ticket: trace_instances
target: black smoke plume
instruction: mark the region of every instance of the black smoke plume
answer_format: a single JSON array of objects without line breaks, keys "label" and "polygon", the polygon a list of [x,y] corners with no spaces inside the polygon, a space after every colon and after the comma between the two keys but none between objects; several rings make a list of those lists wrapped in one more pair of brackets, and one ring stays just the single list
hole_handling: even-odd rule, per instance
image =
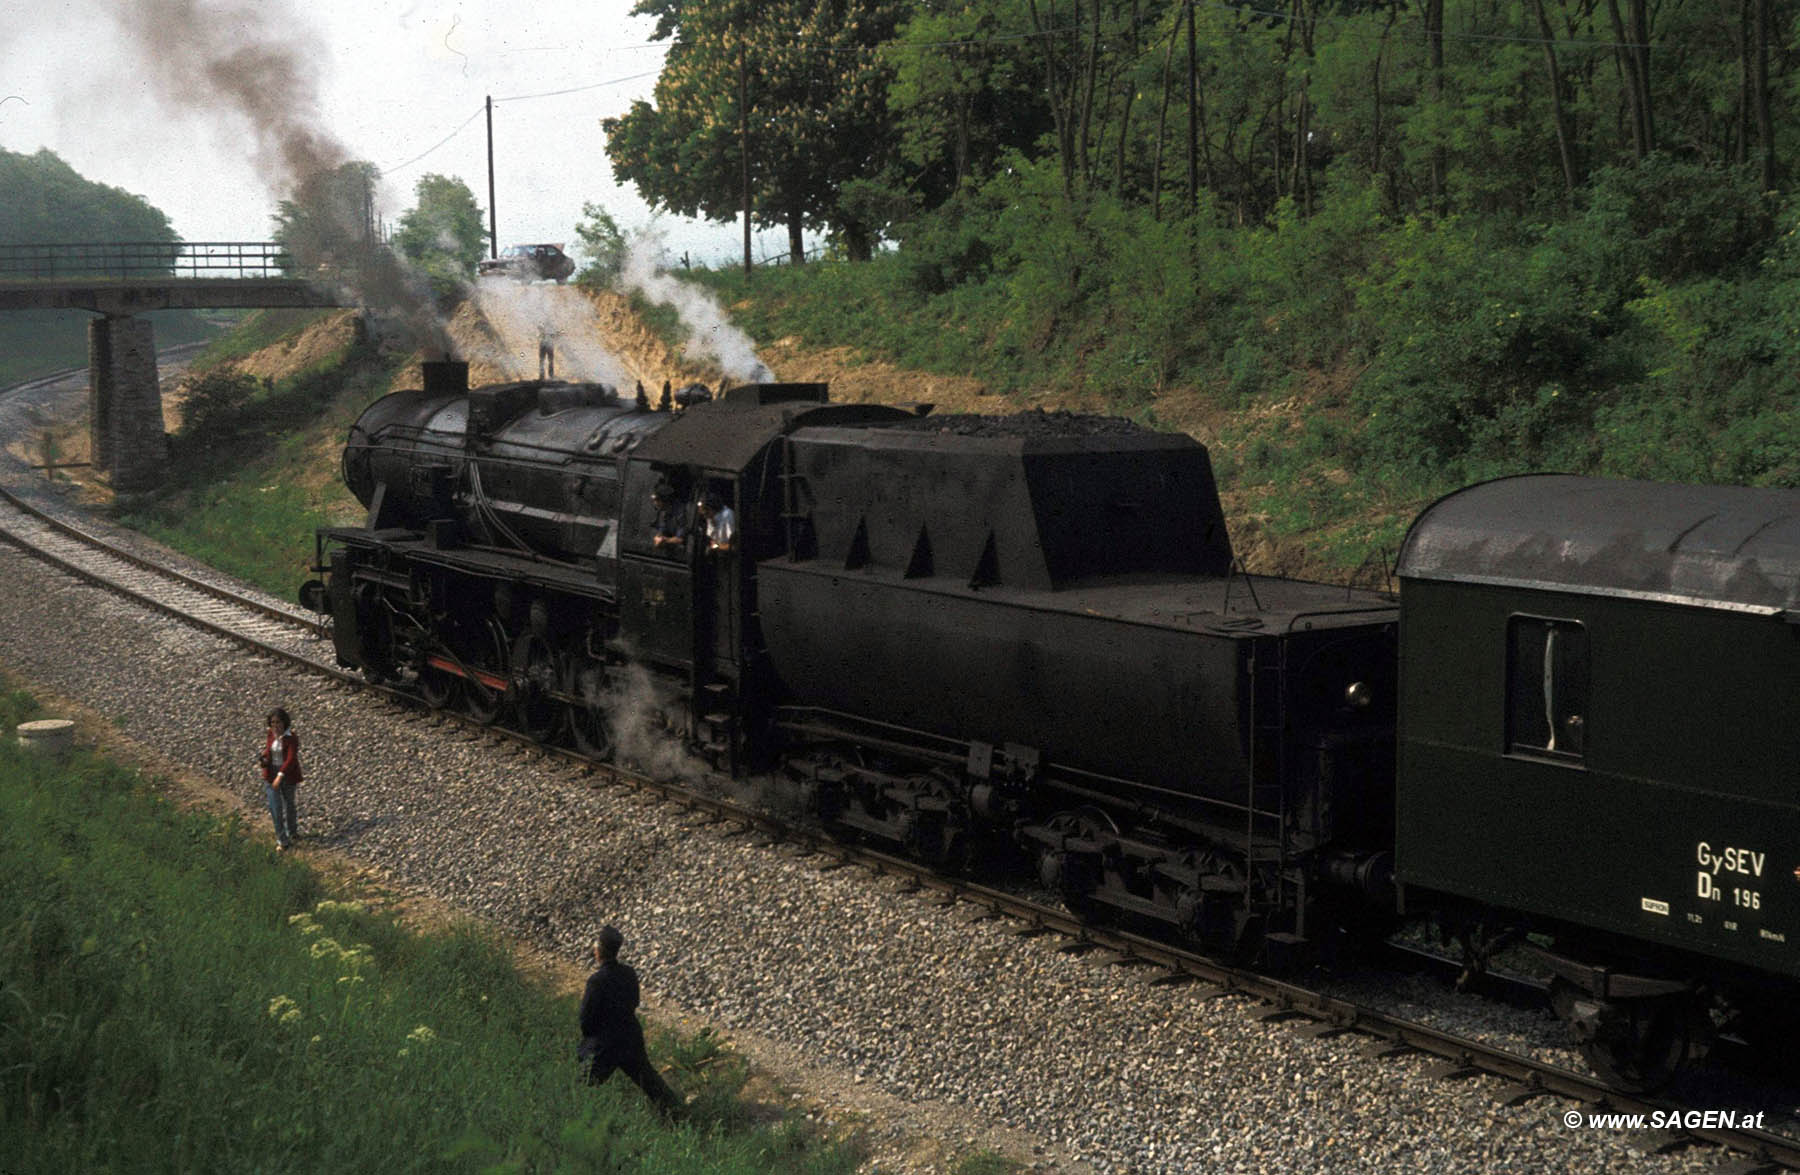
[{"label": "black smoke plume", "polygon": [[279,198],[298,275],[350,288],[391,342],[448,355],[449,340],[425,282],[379,241],[374,226],[373,193],[377,175],[372,165],[353,161],[349,150],[324,127],[318,90],[319,65],[328,55],[315,30],[302,25],[289,5],[268,0],[133,0],[104,6],[141,51],[144,74],[162,98],[178,108],[212,119],[223,133],[244,135],[246,150],[272,195]]}]

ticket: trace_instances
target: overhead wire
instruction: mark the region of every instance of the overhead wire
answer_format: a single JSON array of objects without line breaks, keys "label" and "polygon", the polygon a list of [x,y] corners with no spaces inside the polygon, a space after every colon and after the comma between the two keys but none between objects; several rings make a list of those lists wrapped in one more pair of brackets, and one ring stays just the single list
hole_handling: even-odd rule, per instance
[{"label": "overhead wire", "polygon": [[661,70],[652,70],[624,77],[563,89],[530,94],[495,97],[492,101],[497,105],[506,103],[558,96],[592,90],[658,75]]},{"label": "overhead wire", "polygon": [[[490,99],[494,105],[558,96],[597,89],[654,76],[661,71],[649,71],[569,88],[529,94],[511,95]],[[417,163],[446,145],[486,111],[487,107],[485,102],[447,134],[429,147],[403,162],[381,167],[384,172],[394,172]]]},{"label": "overhead wire", "polygon": [[475,111],[454,129],[430,147],[402,163],[385,166],[380,169],[385,173],[394,172],[418,162],[447,144],[484,112],[485,107],[477,107]]}]

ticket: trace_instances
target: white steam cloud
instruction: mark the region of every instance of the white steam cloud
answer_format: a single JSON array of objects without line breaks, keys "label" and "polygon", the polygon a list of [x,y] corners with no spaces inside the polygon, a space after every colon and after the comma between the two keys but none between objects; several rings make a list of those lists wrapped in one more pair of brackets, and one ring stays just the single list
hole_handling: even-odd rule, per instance
[{"label": "white steam cloud", "polygon": [[507,278],[478,279],[470,291],[476,307],[493,330],[488,342],[477,350],[465,347],[466,359],[480,359],[514,379],[536,379],[539,375],[538,344],[547,342],[554,352],[555,377],[562,380],[609,383],[629,398],[635,382],[644,378],[601,343],[601,328],[594,305],[577,288],[544,283],[526,284]]},{"label": "white steam cloud", "polygon": [[616,761],[645,772],[658,779],[701,778],[711,769],[687,750],[681,729],[684,705],[675,688],[654,678],[640,663],[632,662],[610,674],[606,697],[607,719]]},{"label": "white steam cloud", "polygon": [[683,355],[715,361],[726,378],[735,382],[757,382],[773,378],[769,369],[759,360],[750,337],[731,323],[725,310],[709,292],[682,281],[661,267],[662,235],[652,228],[632,234],[617,284],[622,290],[635,291],[655,303],[675,309],[688,333]]}]

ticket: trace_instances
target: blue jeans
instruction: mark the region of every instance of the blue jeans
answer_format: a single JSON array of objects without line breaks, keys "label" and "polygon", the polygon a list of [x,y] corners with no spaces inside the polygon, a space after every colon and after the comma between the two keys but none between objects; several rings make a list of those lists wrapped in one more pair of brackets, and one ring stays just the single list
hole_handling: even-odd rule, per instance
[{"label": "blue jeans", "polygon": [[278,842],[285,847],[298,837],[296,797],[296,784],[284,783],[278,787],[265,784],[268,807],[273,821]]}]

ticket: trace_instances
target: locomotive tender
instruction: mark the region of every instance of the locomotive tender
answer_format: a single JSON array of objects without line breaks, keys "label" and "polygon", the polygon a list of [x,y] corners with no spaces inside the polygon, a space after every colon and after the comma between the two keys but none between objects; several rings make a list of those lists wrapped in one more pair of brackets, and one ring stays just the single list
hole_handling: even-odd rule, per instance
[{"label": "locomotive tender", "polygon": [[[1072,908],[1157,921],[1214,948],[1272,963],[1305,956],[1349,925],[1404,909],[1438,908],[1465,927],[1522,929],[1558,977],[1557,1002],[1602,1070],[1624,1084],[1652,1084],[1702,1047],[1711,1003],[1791,982],[1800,888],[1793,779],[1800,726],[1794,698],[1733,680],[1792,680],[1800,657],[1800,494],[1521,478],[1453,494],[1416,522],[1400,560],[1401,602],[1389,594],[1243,574],[1235,563],[1206,449],[1189,438],[1067,415],[932,418],[927,407],[829,404],[823,384],[748,384],[674,414],[623,401],[604,385],[527,382],[468,390],[463,364],[427,364],[425,389],[382,398],[354,425],[344,456],[345,481],[369,511],[365,526],[321,530],[319,571],[302,596],[331,616],[339,661],[447,706],[607,756],[647,674],[660,723],[723,771],[752,778],[831,825],[958,866],[996,832],[1010,836]],[[693,505],[705,497],[732,508],[739,536],[729,552],[709,551]],[[1721,896],[1691,900],[1672,887],[1680,851]],[[652,541],[672,513],[691,530],[684,545]],[[1633,744],[1650,718],[1661,741]],[[1707,737],[1682,742],[1700,712]]]}]

